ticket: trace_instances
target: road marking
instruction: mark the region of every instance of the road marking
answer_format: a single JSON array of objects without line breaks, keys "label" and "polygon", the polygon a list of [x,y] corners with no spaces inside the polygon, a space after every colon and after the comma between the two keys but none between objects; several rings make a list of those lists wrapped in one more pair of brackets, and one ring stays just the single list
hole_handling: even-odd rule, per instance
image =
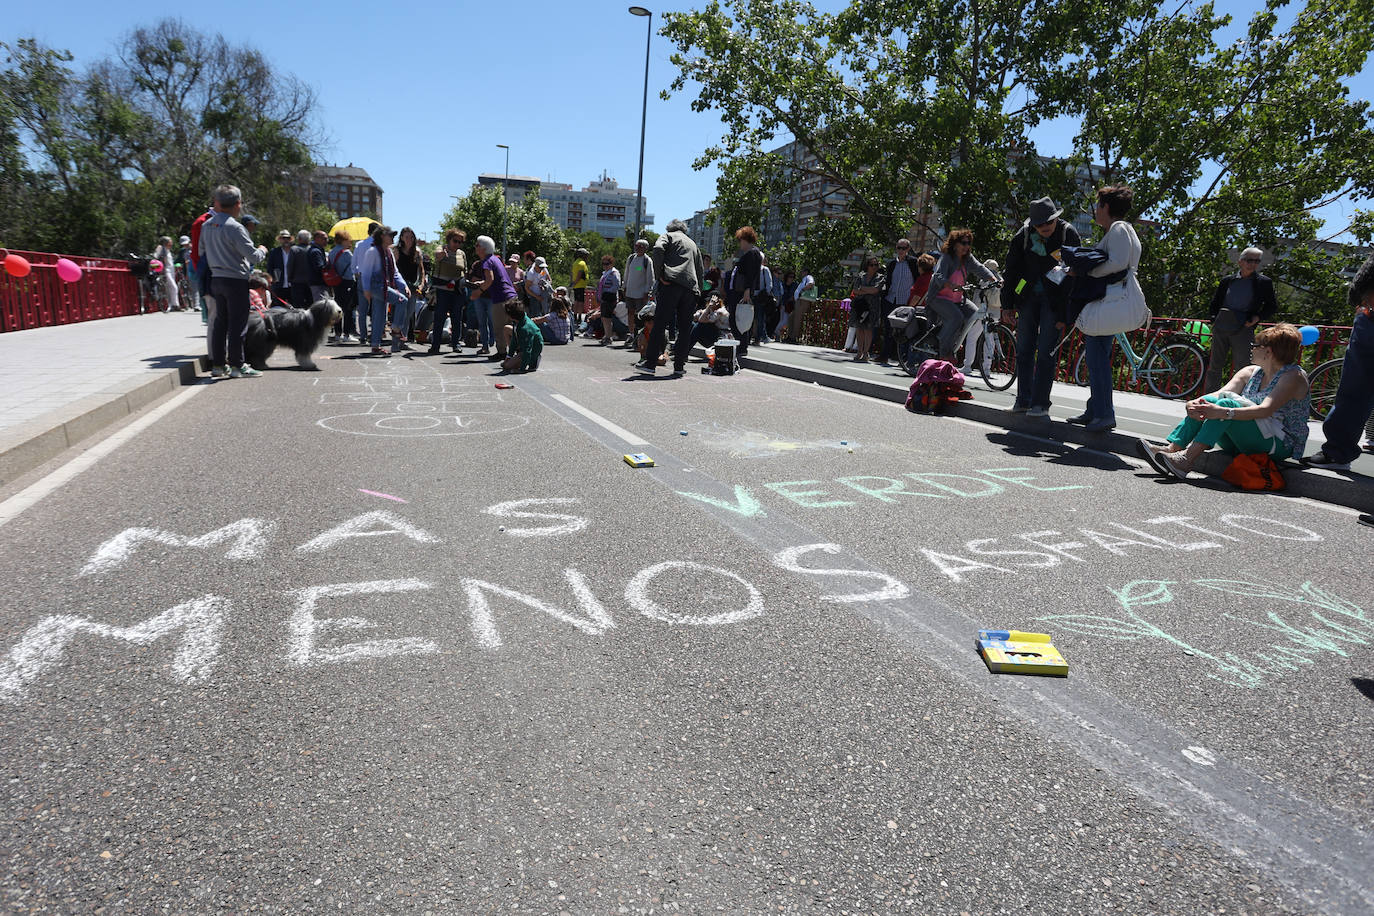
[{"label": "road marking", "polygon": [[92,446],[79,456],[0,504],[0,528],[8,523],[114,451],[206,387],[202,384],[191,386],[129,425]]},{"label": "road marking", "polygon": [[631,445],[637,446],[650,444],[646,440],[560,394],[551,394],[552,399],[575,411]]}]

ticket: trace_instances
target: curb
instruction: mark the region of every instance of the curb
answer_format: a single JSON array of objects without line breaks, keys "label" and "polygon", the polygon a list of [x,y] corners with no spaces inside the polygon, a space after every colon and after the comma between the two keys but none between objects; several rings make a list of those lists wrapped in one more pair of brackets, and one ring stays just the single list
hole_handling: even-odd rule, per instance
[{"label": "curb", "polygon": [[0,485],[6,484],[180,387],[194,384],[208,368],[208,359],[203,356],[181,361],[176,368],[137,378],[88,396],[41,417],[0,432]]},{"label": "curb", "polygon": [[[1113,431],[1091,434],[1081,427],[1065,423],[1034,419],[974,400],[965,400],[949,407],[949,414],[1041,439],[1050,438],[1066,443],[1094,448],[1140,460],[1136,448],[1140,435]],[[1351,508],[1367,513],[1374,513],[1374,480],[1363,475],[1315,469],[1287,461],[1280,464],[1287,486],[1284,495],[1308,498]],[[904,405],[908,390],[906,386],[854,378],[822,370],[759,359],[751,355],[740,358],[740,364],[746,369],[779,376]],[[1218,480],[1231,459],[1220,452],[1210,451],[1199,462],[1196,470]]]}]

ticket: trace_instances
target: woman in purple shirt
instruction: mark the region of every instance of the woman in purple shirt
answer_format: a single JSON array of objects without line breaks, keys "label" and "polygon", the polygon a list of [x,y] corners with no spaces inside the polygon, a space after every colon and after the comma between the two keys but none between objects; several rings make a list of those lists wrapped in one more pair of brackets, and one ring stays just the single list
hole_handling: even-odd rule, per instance
[{"label": "woman in purple shirt", "polygon": [[505,266],[495,252],[494,241],[488,236],[479,236],[476,240],[477,255],[481,260],[478,266],[482,273],[482,281],[473,291],[473,297],[486,299],[490,304],[491,323],[497,334],[497,352],[488,356],[488,360],[498,360],[507,355],[510,345],[505,309],[507,304],[517,298]]}]

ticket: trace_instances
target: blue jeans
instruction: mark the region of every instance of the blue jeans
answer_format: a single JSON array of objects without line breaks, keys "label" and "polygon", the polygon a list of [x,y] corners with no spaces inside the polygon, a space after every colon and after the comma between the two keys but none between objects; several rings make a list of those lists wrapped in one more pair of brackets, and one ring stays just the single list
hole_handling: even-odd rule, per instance
[{"label": "blue jeans", "polygon": [[1115,339],[1114,335],[1098,336],[1084,336],[1084,348],[1089,376],[1090,396],[1087,403],[1086,413],[1090,422],[1094,420],[1115,420],[1114,409],[1112,402],[1113,382],[1111,364],[1112,352]]},{"label": "blue jeans", "polygon": [[370,305],[366,298],[366,293],[360,278],[355,276],[353,282],[356,299],[356,311],[357,335],[359,342],[365,342],[369,339],[368,322],[370,314]]},{"label": "blue jeans", "polygon": [[1051,391],[1057,368],[1057,354],[1053,353],[1058,337],[1055,312],[1048,300],[1041,296],[1032,296],[1019,300],[1016,333],[1017,388],[1016,405],[1023,407],[1051,407]]},{"label": "blue jeans", "polygon": [[479,333],[479,342],[482,347],[491,347],[495,340],[492,326],[490,300],[484,297],[473,300],[476,307],[477,326]]},{"label": "blue jeans", "polygon": [[410,323],[413,316],[417,311],[419,298],[412,290],[411,295],[397,298],[393,297],[394,307],[391,322],[393,333],[393,341],[409,339],[410,334]]},{"label": "blue jeans", "polygon": [[1344,462],[1351,461],[1360,454],[1359,437],[1374,407],[1374,320],[1368,314],[1356,313],[1348,346],[1343,362],[1341,378],[1332,408],[1322,427],[1326,440],[1323,450],[1328,457]]},{"label": "blue jeans", "polygon": [[383,334],[387,325],[387,288],[383,286],[374,286],[369,291],[372,297],[369,309],[359,309],[360,323],[362,315],[366,312],[371,315],[371,335],[370,340],[372,348],[376,349],[381,347]]}]

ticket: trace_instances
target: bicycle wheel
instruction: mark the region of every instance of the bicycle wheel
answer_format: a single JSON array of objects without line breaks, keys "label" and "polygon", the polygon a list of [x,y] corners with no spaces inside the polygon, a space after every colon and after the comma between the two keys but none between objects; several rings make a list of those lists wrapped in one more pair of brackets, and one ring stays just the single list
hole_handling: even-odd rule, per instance
[{"label": "bicycle wheel", "polygon": [[1207,361],[1202,350],[1194,344],[1177,340],[1165,344],[1154,352],[1146,363],[1145,374],[1148,387],[1156,396],[1173,399],[1182,399],[1191,396],[1202,386]]},{"label": "bicycle wheel", "polygon": [[1089,377],[1086,362],[1086,348],[1079,355],[1075,363],[1072,376],[1072,381],[1076,386],[1085,387],[1089,384]]},{"label": "bicycle wheel", "polygon": [[1315,420],[1324,421],[1333,405],[1342,374],[1343,359],[1331,359],[1319,365],[1308,375],[1311,400],[1310,416]]},{"label": "bicycle wheel", "polygon": [[[990,360],[987,353],[979,352],[979,364],[983,381],[990,389],[999,391],[1006,390],[1015,382],[1017,369],[1015,337],[1010,328],[999,323],[991,326],[988,333],[992,335],[992,351]],[[988,346],[987,333],[980,340],[980,350]]]}]

